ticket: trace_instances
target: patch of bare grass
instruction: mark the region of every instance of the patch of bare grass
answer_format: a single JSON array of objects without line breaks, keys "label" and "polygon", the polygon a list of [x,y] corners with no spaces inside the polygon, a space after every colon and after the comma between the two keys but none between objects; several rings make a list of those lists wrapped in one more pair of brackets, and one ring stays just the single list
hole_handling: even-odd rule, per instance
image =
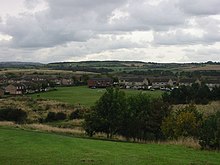
[{"label": "patch of bare grass", "polygon": [[188,147],[196,149],[200,149],[202,147],[200,147],[198,139],[196,139],[188,137],[186,138],[187,137],[184,137],[180,138],[176,140],[170,140],[162,142],[157,142],[161,144],[166,144],[179,145]]},{"label": "patch of bare grass", "polygon": [[[218,111],[220,111],[220,101],[213,101],[208,104],[206,105],[195,105],[198,111],[202,113],[206,116],[216,113]],[[189,105],[187,104],[179,104],[177,105],[173,105],[172,109],[175,111],[175,110],[184,108]]]},{"label": "patch of bare grass", "polygon": [[64,128],[60,128],[47,125],[43,124],[27,124],[22,126],[24,128],[25,128],[37,130],[49,132],[58,133],[62,133],[76,135],[81,135],[79,136],[85,135],[85,131],[82,129],[76,129]]},{"label": "patch of bare grass", "polygon": [[7,121],[0,121],[0,126],[12,126],[10,127],[19,126],[13,122]]}]

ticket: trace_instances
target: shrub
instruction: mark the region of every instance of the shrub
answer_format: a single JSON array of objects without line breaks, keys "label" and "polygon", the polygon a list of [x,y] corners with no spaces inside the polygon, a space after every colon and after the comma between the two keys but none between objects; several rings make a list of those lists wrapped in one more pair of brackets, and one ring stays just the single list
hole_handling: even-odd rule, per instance
[{"label": "shrub", "polygon": [[75,119],[79,119],[80,118],[80,114],[78,109],[74,111],[70,114],[69,119],[71,120]]},{"label": "shrub", "polygon": [[6,108],[8,109],[1,109],[0,112],[0,120],[3,121],[13,121],[17,123],[22,123],[26,122],[27,117],[27,113],[24,111],[20,109]]},{"label": "shrub", "polygon": [[56,113],[54,112],[49,112],[47,115],[46,120],[45,118],[46,122],[48,122],[55,121],[56,119]]},{"label": "shrub", "polygon": [[62,112],[54,113],[56,112],[49,112],[47,115],[46,119],[44,120],[47,122],[49,122],[61,120],[65,120],[66,118],[66,114]]},{"label": "shrub", "polygon": [[220,112],[218,112],[215,114],[210,116],[206,119],[204,121],[202,125],[199,140],[200,140],[199,142],[203,150],[204,149],[220,149]]},{"label": "shrub", "polygon": [[172,139],[176,139],[180,137],[198,137],[199,135],[199,130],[201,126],[202,122],[202,115],[197,111],[195,106],[193,105],[189,105],[184,108],[180,109],[166,117],[163,122],[161,127],[164,134],[167,138]]},{"label": "shrub", "polygon": [[57,113],[55,118],[57,119],[55,120],[65,120],[66,118],[66,114],[62,112],[59,112]]},{"label": "shrub", "polygon": [[72,111],[69,117],[70,120],[76,119],[80,119],[84,118],[85,114],[87,110],[88,109],[86,109],[82,107],[80,107],[76,108],[73,112]]}]

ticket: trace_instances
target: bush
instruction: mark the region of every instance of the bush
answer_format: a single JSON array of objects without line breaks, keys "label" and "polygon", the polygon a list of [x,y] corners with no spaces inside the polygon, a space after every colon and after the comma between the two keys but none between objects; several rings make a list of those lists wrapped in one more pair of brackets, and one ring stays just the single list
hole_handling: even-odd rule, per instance
[{"label": "bush", "polygon": [[69,119],[71,120],[76,119],[80,119],[81,117],[80,118],[80,113],[78,109],[74,111],[70,114]]},{"label": "bush", "polygon": [[20,109],[16,109],[8,108],[6,109],[1,109],[0,112],[0,121],[13,121],[17,123],[22,123],[26,122],[27,118],[27,113],[24,111]]},{"label": "bush", "polygon": [[163,122],[161,127],[164,134],[167,138],[172,139],[176,139],[180,137],[198,137],[199,135],[199,130],[201,126],[202,122],[202,115],[197,111],[195,106],[193,105],[189,105],[184,108],[180,109],[166,117]]},{"label": "bush", "polygon": [[47,115],[46,119],[44,120],[47,122],[49,122],[61,120],[65,120],[66,118],[66,114],[62,112],[54,113],[56,112],[49,112]]},{"label": "bush", "polygon": [[56,113],[54,112],[49,112],[47,115],[46,120],[45,118],[46,122],[48,122],[55,121],[56,119]]},{"label": "bush", "polygon": [[206,119],[204,121],[202,125],[199,140],[200,140],[199,142],[203,150],[204,149],[216,149],[220,150],[220,112],[218,112],[215,114],[210,116]]},{"label": "bush", "polygon": [[86,114],[87,109],[80,107],[81,108],[77,108],[72,112],[71,113],[69,117],[70,120],[77,119],[81,119],[85,117],[85,112]]},{"label": "bush", "polygon": [[59,112],[57,113],[55,118],[57,119],[55,120],[65,120],[66,118],[66,114],[63,113],[63,112]]}]

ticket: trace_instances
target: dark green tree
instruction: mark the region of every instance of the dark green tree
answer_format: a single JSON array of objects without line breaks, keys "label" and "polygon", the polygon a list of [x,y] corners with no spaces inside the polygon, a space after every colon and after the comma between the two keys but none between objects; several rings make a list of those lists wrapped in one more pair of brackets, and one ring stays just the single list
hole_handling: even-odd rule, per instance
[{"label": "dark green tree", "polygon": [[128,110],[124,113],[122,129],[121,128],[120,134],[128,138],[132,138],[134,140],[158,140],[164,137],[160,128],[163,120],[169,113],[169,106],[160,99],[154,99],[145,94],[140,94],[132,96],[128,98]]},{"label": "dark green tree", "polygon": [[204,121],[202,125],[200,134],[199,139],[200,140],[199,142],[203,150],[204,149],[216,149],[220,150],[220,112],[217,112],[216,114],[208,116]]},{"label": "dark green tree", "polygon": [[106,133],[107,137],[107,138],[111,138],[114,135],[118,133],[123,117],[123,113],[126,111],[127,107],[127,103],[125,95],[125,93],[121,91],[117,88],[107,88],[106,92],[102,95],[100,99],[96,102],[95,106],[91,107],[91,111],[85,116],[85,120],[84,127],[87,133],[91,136],[95,133],[98,132]]}]

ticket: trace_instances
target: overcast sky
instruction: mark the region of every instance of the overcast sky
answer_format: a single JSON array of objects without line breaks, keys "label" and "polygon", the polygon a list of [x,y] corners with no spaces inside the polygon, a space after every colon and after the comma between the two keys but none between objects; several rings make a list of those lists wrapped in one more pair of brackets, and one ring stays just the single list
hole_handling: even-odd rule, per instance
[{"label": "overcast sky", "polygon": [[108,60],[134,60],[150,62],[193,62],[220,61],[220,0],[0,0],[0,62],[5,61],[13,61],[42,62],[44,63],[62,61]]}]

